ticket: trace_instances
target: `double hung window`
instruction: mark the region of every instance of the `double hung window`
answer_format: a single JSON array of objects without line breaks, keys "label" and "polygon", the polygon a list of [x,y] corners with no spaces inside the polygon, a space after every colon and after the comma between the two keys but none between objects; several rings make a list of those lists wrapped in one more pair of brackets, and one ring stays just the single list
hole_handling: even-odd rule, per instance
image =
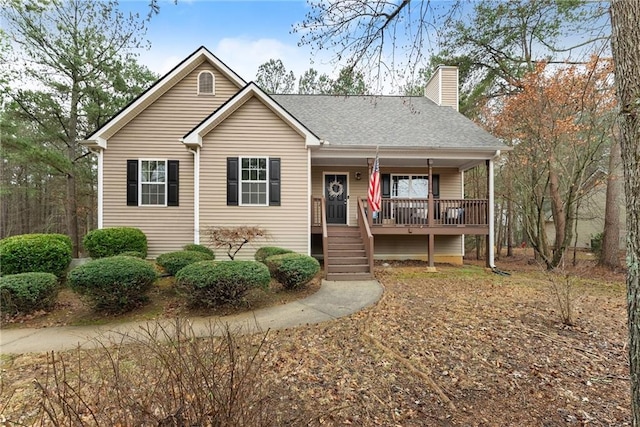
[{"label": "double hung window", "polygon": [[428,176],[416,175],[392,175],[391,178],[392,183],[391,194],[392,198],[428,198]]},{"label": "double hung window", "polygon": [[266,206],[268,198],[268,171],[267,166],[268,162],[266,157],[243,157],[241,160],[240,182],[241,194],[241,205],[253,205]]},{"label": "double hung window", "polygon": [[140,171],[141,169],[140,190],[141,198],[140,205],[155,205],[166,206],[166,160],[141,160]]}]

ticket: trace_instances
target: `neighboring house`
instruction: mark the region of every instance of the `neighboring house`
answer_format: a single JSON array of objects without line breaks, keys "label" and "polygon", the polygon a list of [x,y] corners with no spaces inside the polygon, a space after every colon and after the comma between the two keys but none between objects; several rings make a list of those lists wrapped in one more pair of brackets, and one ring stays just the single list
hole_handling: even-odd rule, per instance
[{"label": "neighboring house", "polygon": [[[604,229],[606,202],[606,184],[604,183],[592,190],[585,199],[580,202],[576,223],[573,232],[574,236],[571,246],[580,249],[592,249],[592,240],[599,234],[603,233]],[[624,192],[623,190],[618,202],[619,208],[619,250],[625,250],[626,246],[626,212],[625,205]],[[554,244],[555,240],[555,231],[554,222],[550,211],[547,215],[548,219],[545,223],[545,229],[548,241]]]},{"label": "neighboring house", "polygon": [[[426,87],[427,97],[293,95],[268,95],[252,82],[247,83],[202,46],[178,65],[82,143],[98,153],[98,227],[135,226],[146,232],[151,257],[178,249],[190,242],[208,244],[205,231],[209,226],[258,226],[267,230],[269,238],[257,245],[274,245],[325,258],[325,270],[330,278],[370,277],[374,258],[391,259],[418,258],[435,262],[462,263],[464,253],[463,234],[488,235],[488,265],[493,266],[493,161],[506,146],[457,112],[457,68],[441,66]],[[465,200],[463,172],[482,164],[487,164],[487,199]],[[368,213],[366,198],[370,170],[378,149],[383,199],[382,210],[374,217]],[[251,258],[255,248],[242,249],[240,257]]]}]

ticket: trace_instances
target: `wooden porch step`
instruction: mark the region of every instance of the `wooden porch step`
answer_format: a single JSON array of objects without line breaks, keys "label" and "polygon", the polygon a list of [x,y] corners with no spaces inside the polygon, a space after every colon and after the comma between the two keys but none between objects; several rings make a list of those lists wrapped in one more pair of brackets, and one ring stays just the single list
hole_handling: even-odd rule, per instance
[{"label": "wooden porch step", "polygon": [[364,250],[364,244],[361,242],[357,243],[329,243],[328,248],[329,251],[345,251]]},{"label": "wooden porch step", "polygon": [[332,256],[330,253],[329,258],[329,266],[346,265],[368,265],[368,261],[366,256],[347,257],[348,256]]},{"label": "wooden porch step", "polygon": [[362,243],[362,240],[360,236],[332,236],[328,238],[329,242],[329,244],[344,243]]},{"label": "wooden porch step", "polygon": [[328,273],[326,279],[333,281],[348,281],[355,280],[353,281],[362,280],[370,280],[374,278],[372,274],[368,273]]},{"label": "wooden porch step", "polygon": [[329,259],[341,257],[366,257],[366,253],[363,247],[359,249],[343,249],[335,250],[329,249],[328,254]]},{"label": "wooden porch step", "polygon": [[329,238],[342,236],[347,237],[360,238],[361,234],[357,228],[345,227],[337,227],[333,228],[327,228],[327,234]]},{"label": "wooden porch step", "polygon": [[329,264],[328,269],[328,273],[369,273],[369,267],[368,263],[364,264],[340,264],[342,265]]}]

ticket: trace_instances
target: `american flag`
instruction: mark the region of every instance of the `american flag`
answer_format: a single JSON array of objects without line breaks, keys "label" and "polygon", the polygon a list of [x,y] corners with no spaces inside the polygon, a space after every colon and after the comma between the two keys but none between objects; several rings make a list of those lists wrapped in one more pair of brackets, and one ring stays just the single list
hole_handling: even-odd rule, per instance
[{"label": "american flag", "polygon": [[368,202],[371,212],[380,212],[381,200],[380,175],[379,166],[379,160],[377,152],[376,157],[370,177],[368,191]]}]

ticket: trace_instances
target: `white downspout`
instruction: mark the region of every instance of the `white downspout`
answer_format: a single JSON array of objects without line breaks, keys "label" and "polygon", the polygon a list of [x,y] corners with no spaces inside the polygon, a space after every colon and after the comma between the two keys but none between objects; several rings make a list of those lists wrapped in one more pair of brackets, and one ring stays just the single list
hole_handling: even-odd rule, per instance
[{"label": "white downspout", "polygon": [[97,163],[98,161],[97,169],[97,196],[98,197],[97,204],[97,228],[102,230],[103,226],[103,164],[103,151],[101,148],[97,153]]},{"label": "white downspout", "polygon": [[199,192],[200,181],[200,152],[199,148],[193,149],[189,148],[188,151],[194,155],[194,222],[194,244],[200,244],[200,227],[199,197],[200,191]]}]

